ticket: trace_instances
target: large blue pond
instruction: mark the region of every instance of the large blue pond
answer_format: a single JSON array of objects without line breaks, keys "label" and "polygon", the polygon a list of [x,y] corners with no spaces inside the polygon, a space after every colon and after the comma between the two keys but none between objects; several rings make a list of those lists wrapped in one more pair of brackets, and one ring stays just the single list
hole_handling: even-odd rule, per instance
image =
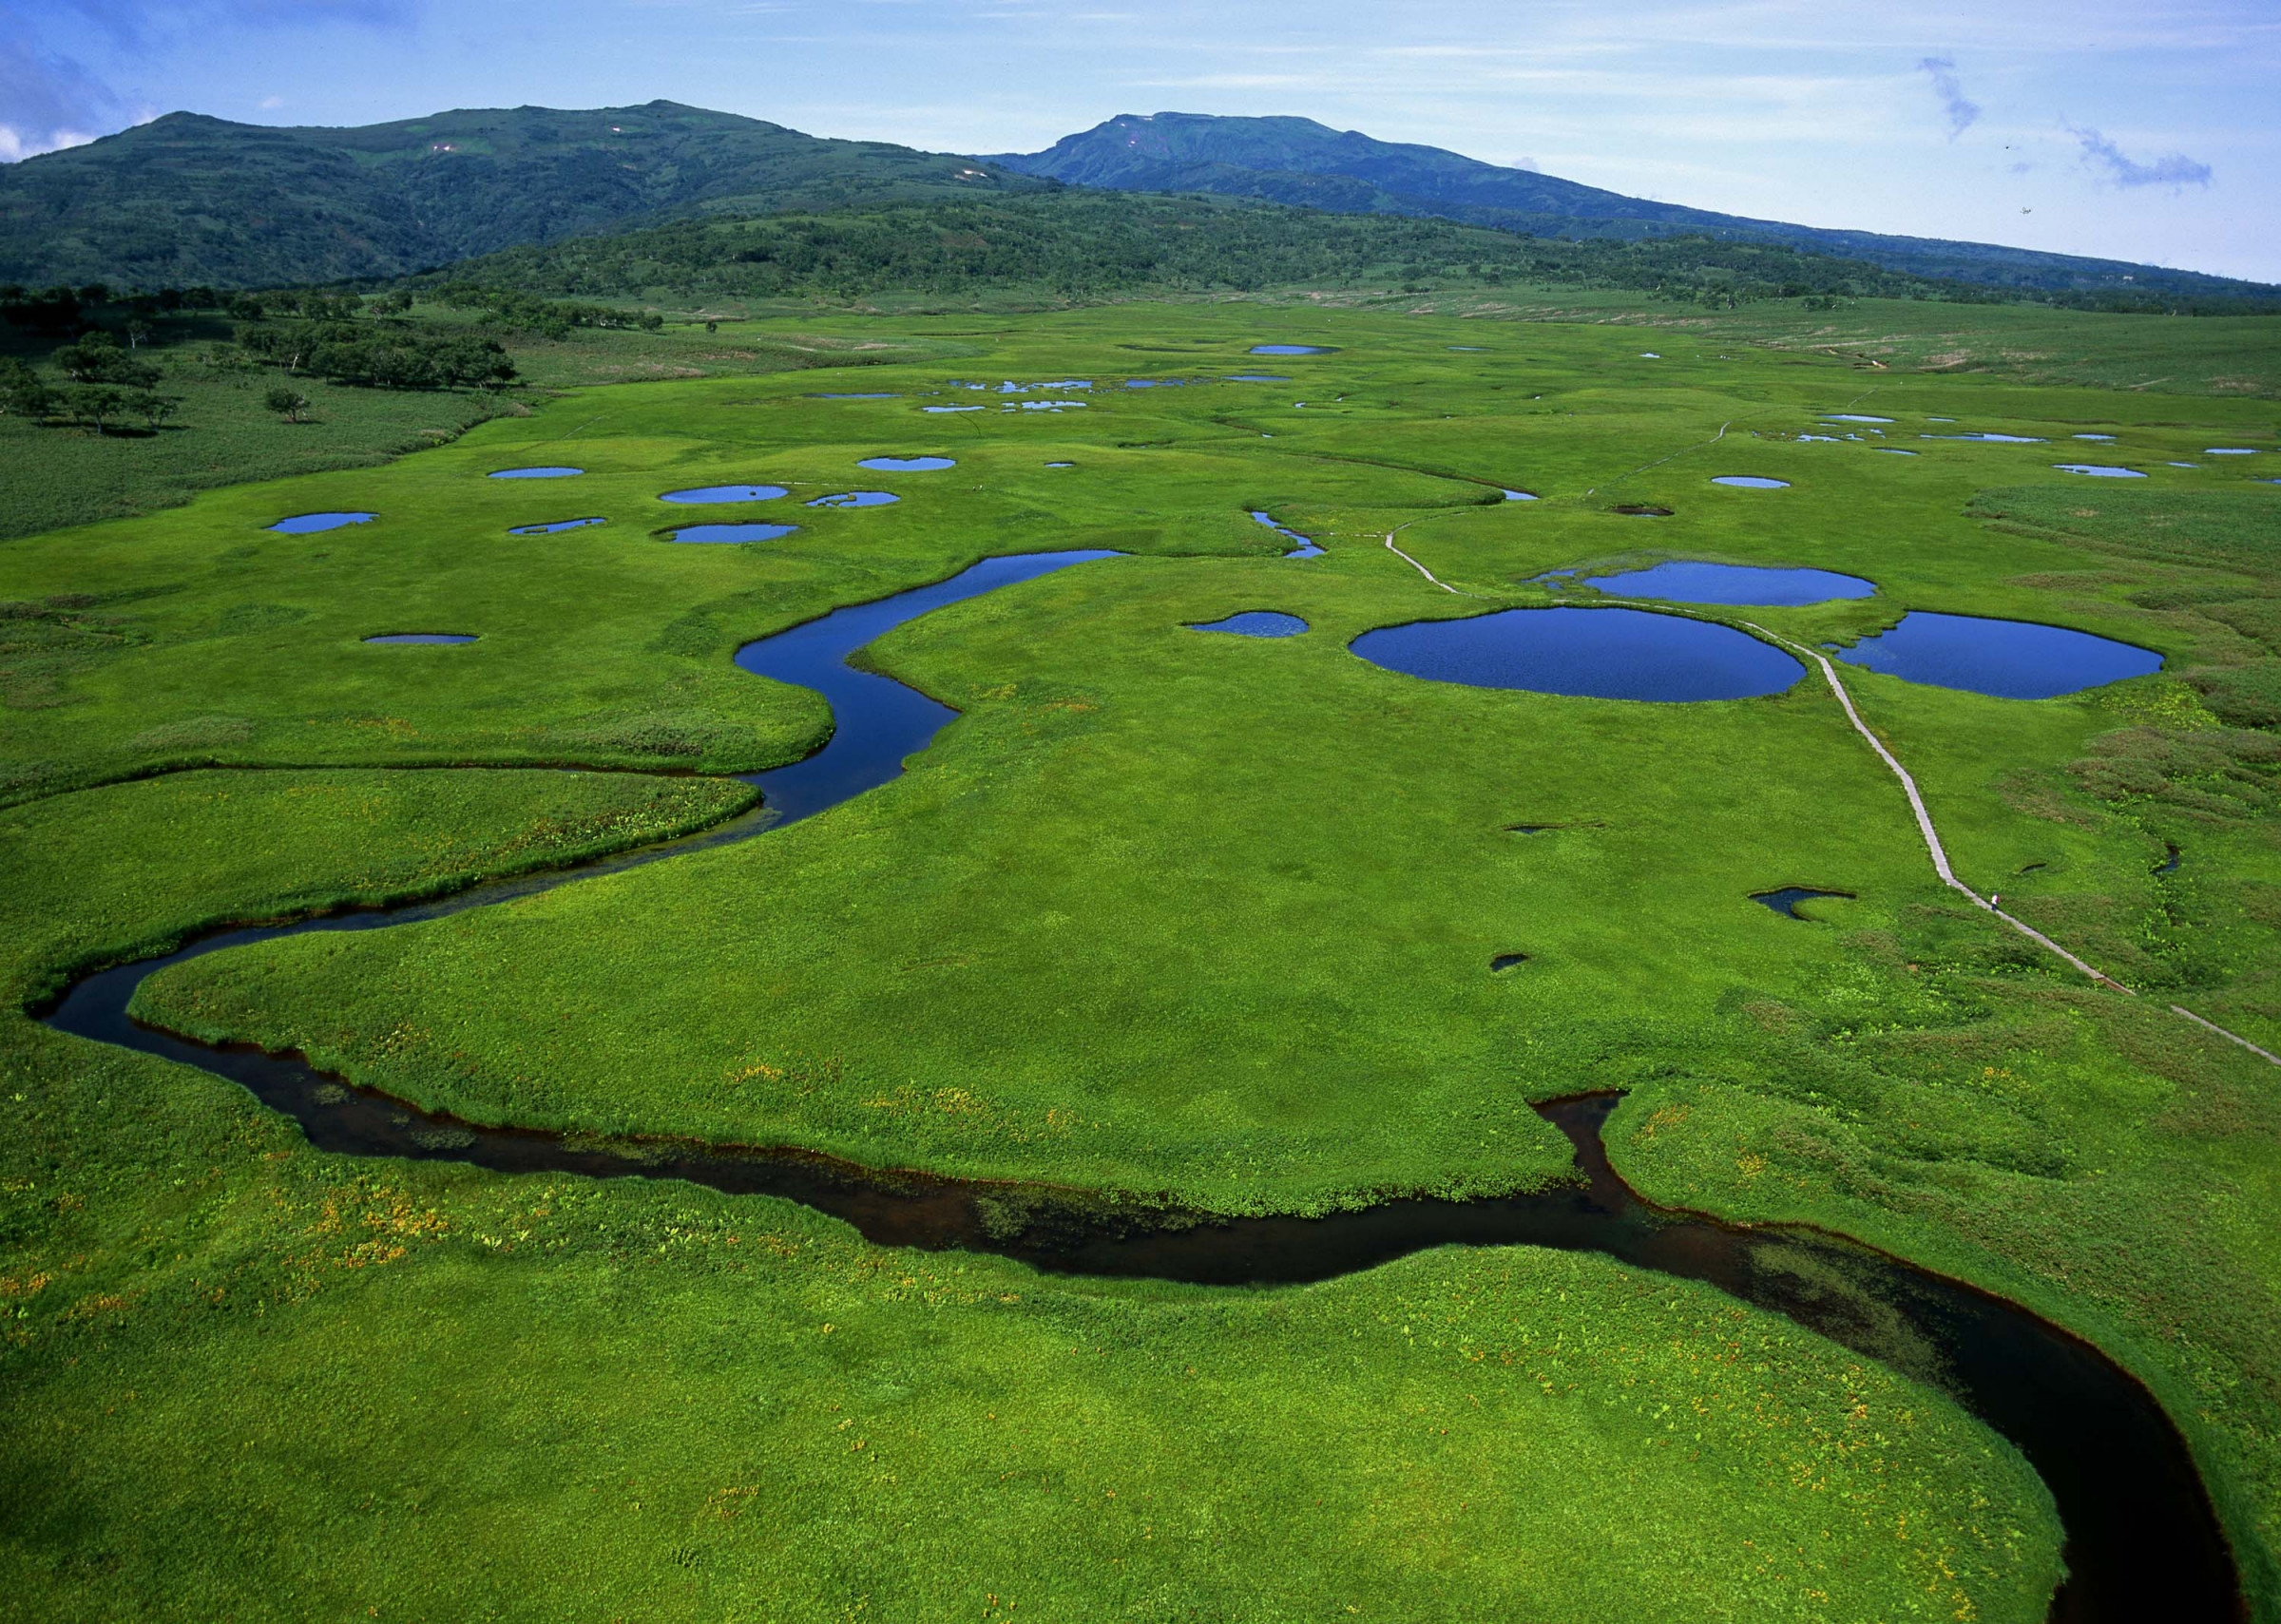
[{"label": "large blue pond", "polygon": [[927,455],[911,457],[879,456],[860,460],[858,467],[876,471],[932,471],[949,468],[955,466],[955,459]]},{"label": "large blue pond", "polygon": [[1631,609],[1512,609],[1461,620],[1418,622],[1367,632],[1350,645],[1354,653],[1382,667],[1438,681],[1560,695],[1637,700],[1685,701],[1740,698],[1782,692],[1803,676],[1803,667],[1786,653],[1730,626]]},{"label": "large blue pond", "polygon": [[670,540],[676,543],[692,544],[730,544],[773,541],[798,530],[798,525],[786,524],[719,524],[688,526],[671,532]]},{"label": "large blue pond", "polygon": [[663,493],[660,500],[680,504],[714,504],[773,500],[788,495],[787,487],[774,485],[723,485],[677,490]]},{"label": "large blue pond", "polygon": [[1865,579],[1820,569],[1744,566],[1674,560],[1647,568],[1592,580],[1589,584],[1615,596],[1696,603],[1772,606],[1794,606],[1836,600],[1868,598],[1875,593],[1874,584]]},{"label": "large blue pond", "polygon": [[1907,614],[1896,626],[1837,653],[1840,659],[1912,681],[2003,697],[2046,699],[2159,670],[2163,658],[2151,650],[2072,629],[2028,622],[1916,611]]},{"label": "large blue pond", "polygon": [[339,511],[303,514],[279,520],[266,528],[273,531],[290,534],[311,533],[372,522],[378,516],[374,513]]},{"label": "large blue pond", "polygon": [[1279,612],[1251,611],[1238,613],[1214,622],[1190,624],[1189,629],[1204,632],[1227,633],[1255,638],[1279,639],[1299,635],[1309,630],[1308,622],[1302,619]]}]

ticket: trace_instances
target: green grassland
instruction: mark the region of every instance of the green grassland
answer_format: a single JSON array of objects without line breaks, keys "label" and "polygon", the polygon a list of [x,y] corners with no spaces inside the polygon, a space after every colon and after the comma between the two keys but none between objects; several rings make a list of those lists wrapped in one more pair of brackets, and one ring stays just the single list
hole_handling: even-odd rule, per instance
[{"label": "green grassland", "polygon": [[[1007,1262],[885,1251],[788,1203],[633,1183],[502,1177],[438,1164],[389,1166],[316,1154],[230,1083],[56,1035],[12,1010],[1,1022],[0,1413],[0,1575],[12,1616],[716,1617],[728,1613],[1073,1617],[1171,1608],[1260,1620],[1302,1614],[1549,1617],[2038,1618],[2057,1569],[2050,1506],[2023,1462],[1945,1399],[1710,1290],[1535,1249],[1429,1255],[1313,1289],[1255,1291],[1052,1280]],[[212,920],[399,896],[664,833],[736,804],[715,782],[552,773],[192,773],[51,797],[0,815],[1,911],[11,1001],[36,996],[59,967],[131,955]]]},{"label": "green grassland", "polygon": [[[19,863],[105,870],[35,831],[60,819],[117,840],[110,872],[166,862],[144,797],[224,779],[287,786],[420,765],[747,770],[795,758],[824,736],[815,697],[738,672],[740,641],[952,572],[983,555],[1080,546],[1102,560],[914,621],[864,657],[965,714],[892,785],[781,833],[447,920],[193,961],[144,986],[142,1013],[185,1031],[301,1049],[369,1084],[480,1120],[795,1145],[873,1164],[1071,1184],[1239,1212],[1321,1212],[1396,1191],[1494,1192],[1559,1176],[1567,1147],[1527,1107],[1579,1088],[1623,1087],[1617,1164],[1651,1197],[1746,1218],[1802,1219],[2029,1301],[2137,1370],[2188,1433],[2235,1539],[2261,1618],[2281,1535],[2272,1069],[2164,1008],[2178,1001],[2271,1047],[2281,1042],[2271,791],[2279,473],[2271,404],[1861,369],[1722,334],[1197,304],[987,318],[817,319],[818,338],[968,350],[973,358],[572,392],[389,467],[201,495],[188,509],[10,543],[9,729],[0,743]],[[174,1481],[180,1513],[285,1505],[374,1590],[414,1595],[413,1503],[499,1519],[519,1551],[594,1531],[604,1502],[571,1495],[572,1394],[659,1383],[640,1424],[613,1423],[610,1493],[680,1519],[608,1560],[608,1584],[680,1564],[693,1586],[829,1571],[886,1612],[940,1609],[914,1559],[873,1581],[869,1554],[898,1519],[957,1539],[943,1584],[989,1571],[976,1552],[1053,1526],[1088,1563],[1005,1558],[1054,1584],[1121,1555],[1137,1590],[1064,1591],[1067,1616],[1154,1593],[1229,1616],[1299,1616],[1346,1594],[1398,1614],[1606,1616],[1610,1596],[1676,1595],[1674,1616],[1768,1615],[1754,1567],[1693,1543],[1720,1516],[1792,1538],[1779,1454],[1729,1435],[1708,1512],[1651,1441],[1605,1340],[1711,1355],[1632,1328],[1720,1300],[1533,1252],[1434,1256],[1303,1293],[1045,1284],[998,1264],[920,1267],[782,1208],[430,1171],[361,1169],[295,1150],[280,1172],[255,1164],[295,1142],[213,1079],[22,1030],[47,1170],[131,1154],[94,1149],[136,1078],[137,1107],[207,1115],[196,1244],[128,1238],[142,1198],[118,1176],[102,1249],[36,1207],[15,1232],[27,1270],[93,1256],[81,1296],[160,1301],[86,1316],[117,1341],[112,1384],[164,1364],[169,1404],[233,1391],[259,1337],[278,1376],[245,1425],[370,1392],[356,1373],[404,1367],[436,1398],[373,1456],[294,1467],[403,1512],[385,1522],[257,1475]],[[1241,1347],[1212,1449],[1152,1465],[1140,1492],[1212,1508],[1236,1542],[1275,1505],[1389,1471],[1409,1506],[1448,1511],[1390,1431],[1310,1462],[1294,1387],[1346,1414],[1390,1401],[1395,1366],[1358,1359],[1333,1390],[1294,1374],[1392,1302],[1451,1292],[1543,1307],[1597,1438],[1528,1460],[1505,1503],[1510,1541],[1383,1519],[1275,1528],[1319,1601],[1179,1588],[1236,1582],[1131,1530],[981,1511],[960,1385],[925,1350],[1024,1372],[1025,1402],[1062,1416],[1056,1470],[1145,1455],[1112,1442],[1179,1419],[1187,1349]],[[2164,673],[2061,701],[2005,701],[1842,668],[1866,717],[1912,768],[1962,875],[2144,995],[2087,984],[1937,884],[1898,790],[1814,678],[1777,697],[1648,706],[1428,683],[1346,651],[1361,631],[1556,598],[1543,570],[1668,557],[1808,565],[1866,574],[1880,596],[1792,610],[1712,611],[1807,643],[1851,641],[1916,607],[2074,625],[2162,652]],[[726,1343],[803,1349],[777,1381],[788,1416],[884,1383],[911,1406],[910,1464],[815,1545],[850,1491],[823,1470],[843,1447],[785,1430],[682,1500],[635,1493],[752,1380]],[[257,1328],[194,1309],[235,1246],[249,1259],[288,1244],[228,1224],[347,1181],[449,1222],[393,1271],[369,1271]],[[1966,1560],[1985,1559],[1947,1490],[1983,1494],[2013,1551],[1979,1616],[2038,1615],[2052,1569],[2037,1499],[1923,1389],[1887,1481]],[[325,834],[296,837],[208,899],[161,891],[141,940],[169,918],[333,894]],[[980,1302],[823,1307],[849,1278],[957,1277],[1020,1297],[1023,1316]],[[116,1518],[167,1412],[102,1417],[122,1461],[75,1491],[92,1526]],[[708,1553],[706,1495],[759,1481],[775,1567]],[[96,1404],[95,1378],[31,1310],[13,1356],[68,1415]],[[1936,1598],[1865,1544],[1830,1617],[1906,1616]],[[711,1240],[758,1228],[787,1244],[782,1284],[713,1277]],[[1767,1403],[1812,1407],[1844,1357],[1792,1332]],[[532,821],[479,800],[402,813],[405,837],[433,820],[480,869],[485,830]],[[115,916],[27,952],[26,986],[139,937]],[[952,380],[1093,379],[1057,414],[1006,409]],[[1560,1563],[1530,1520],[1583,1500],[1607,1559]],[[746,547],[677,547],[675,522],[796,522],[789,538]],[[1188,631],[1236,609],[1280,609],[1310,633],[1271,643]],[[768,481],[794,494],[745,508],[677,508],[670,488]],[[289,512],[370,509],[375,524],[302,537],[260,527]],[[1883,442],[1802,436],[1832,411],[1896,418]],[[1044,1372],[1102,1314],[1092,1386]],[[1855,893],[1777,918],[1749,894],[1806,884]],[[1419,1395],[1492,1408],[1500,1437],[1540,1426],[1476,1385]],[[2126,487],[2050,471],[2061,461],[2129,462],[2153,476]],[[462,648],[369,648],[383,631],[479,632]],[[521,1371],[482,1355],[545,1302]],[[1326,556],[1295,562],[1249,509],[1319,538]],[[937,474],[871,474],[873,453],[944,452]],[[1955,428],[2048,435],[2041,446],[1917,440]],[[806,510],[834,490],[895,489],[892,507]],[[807,1343],[807,1319],[863,1328],[867,1350]],[[553,461],[590,471],[540,485],[489,470]],[[607,525],[513,538],[511,525],[600,514]],[[1335,354],[1252,357],[1260,341],[1335,345]],[[30,890],[32,917],[78,911],[69,892]],[[509,1588],[418,1597],[472,1612]],[[1715,475],[1766,474],[1782,491],[1732,490]]]}]

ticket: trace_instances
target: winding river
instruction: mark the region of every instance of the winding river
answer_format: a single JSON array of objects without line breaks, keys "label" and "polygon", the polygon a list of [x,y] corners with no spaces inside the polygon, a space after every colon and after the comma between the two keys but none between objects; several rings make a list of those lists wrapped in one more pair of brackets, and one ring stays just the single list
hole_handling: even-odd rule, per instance
[{"label": "winding river", "polygon": [[314,1148],[339,1154],[463,1161],[499,1171],[686,1179],[725,1192],[788,1197],[848,1222],[874,1244],[997,1253],[1051,1271],[1232,1286],[1321,1281],[1437,1246],[1526,1244],[1601,1252],[1630,1266],[1707,1283],[1946,1390],[2018,1446],[2050,1486],[2063,1522],[2070,1576],[2052,1604],[2054,1624],[2233,1623],[2246,1614],[2233,1557],[2181,1437],[2148,1391],[2098,1349],[2016,1305],[1830,1235],[1787,1229],[1743,1229],[1642,1201],[1611,1168],[1600,1134],[1616,1098],[1580,1097],[1537,1107],[1574,1145],[1581,1182],[1492,1201],[1402,1198],[1326,1218],[1203,1219],[1054,1192],[867,1170],[811,1154],[644,1140],[604,1150],[543,1132],[480,1127],[349,1086],[312,1069],[299,1055],[205,1046],[132,1022],[126,1006],[144,977],[187,958],[285,934],[384,927],[462,911],[778,829],[891,780],[956,713],[893,679],[847,665],[849,654],[928,610],[1114,553],[1066,551],[991,558],[936,583],[838,610],[738,650],[741,669],[818,690],[832,705],[835,728],[826,746],[799,762],[747,777],[763,792],[763,807],[696,835],[548,873],[483,885],[443,899],[216,933],[163,956],[81,977],[44,1017],[58,1030],[180,1061],[234,1080],[301,1125]]}]

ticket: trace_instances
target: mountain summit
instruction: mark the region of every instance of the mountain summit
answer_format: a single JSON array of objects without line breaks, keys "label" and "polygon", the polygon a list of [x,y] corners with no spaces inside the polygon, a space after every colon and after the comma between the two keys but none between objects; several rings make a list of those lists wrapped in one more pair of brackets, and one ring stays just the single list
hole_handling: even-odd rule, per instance
[{"label": "mountain summit", "polygon": [[1296,117],[1238,117],[1162,112],[1120,115],[1038,153],[1000,155],[983,161],[1012,171],[1084,186],[1152,192],[1199,192],[1256,198],[1335,212],[1429,216],[1543,237],[1631,239],[1680,235],[1775,242],[1920,275],[2038,289],[2214,292],[2248,286],[2219,278],[2138,265],[1984,244],[1792,225],[1636,199],[1529,170],[1496,165],[1428,145],[1390,143]]}]

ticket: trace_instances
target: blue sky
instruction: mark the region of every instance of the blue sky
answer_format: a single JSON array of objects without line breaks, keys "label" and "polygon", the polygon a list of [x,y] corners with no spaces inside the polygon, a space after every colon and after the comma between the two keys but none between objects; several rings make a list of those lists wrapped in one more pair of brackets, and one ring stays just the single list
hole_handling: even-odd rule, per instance
[{"label": "blue sky", "polygon": [[1121,112],[1289,113],[1668,201],[1804,223],[1976,239],[2169,264],[2281,282],[2281,7],[2272,0],[1924,0],[1909,6],[1854,0],[0,0],[0,160],[16,159],[182,107],[248,122],[357,124],[463,105],[622,105],[661,97],[767,119],[808,131],[965,152],[1031,150]]}]

